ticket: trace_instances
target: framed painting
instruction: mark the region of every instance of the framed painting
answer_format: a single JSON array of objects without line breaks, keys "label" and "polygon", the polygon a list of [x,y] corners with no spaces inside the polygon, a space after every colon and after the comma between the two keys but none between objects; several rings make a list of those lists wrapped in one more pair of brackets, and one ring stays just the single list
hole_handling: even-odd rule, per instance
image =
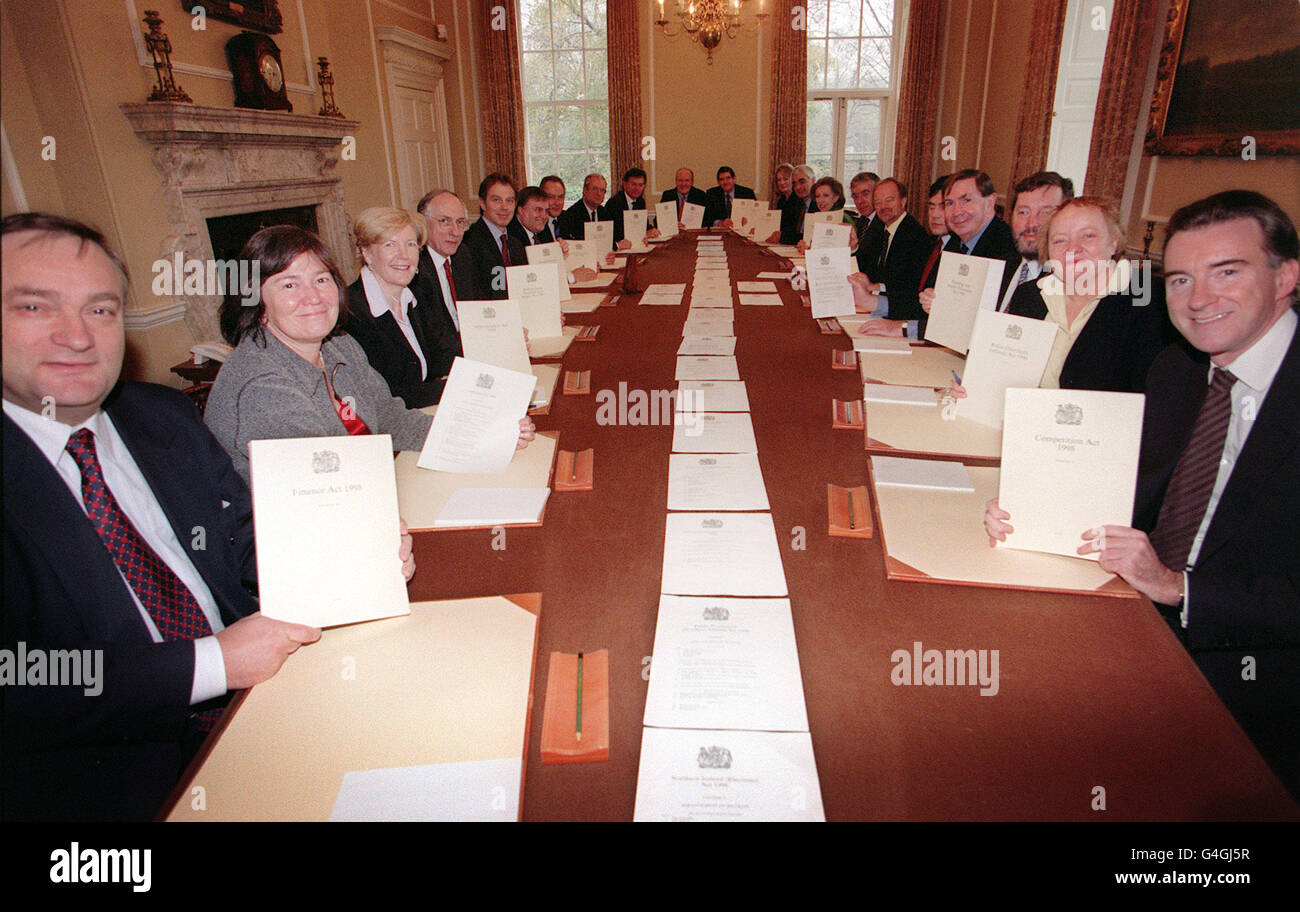
[{"label": "framed painting", "polygon": [[283,22],[277,0],[245,0],[238,2],[231,0],[181,0],[181,6],[188,15],[197,6],[203,6],[206,15],[218,20],[270,34],[282,32]]},{"label": "framed painting", "polygon": [[1148,155],[1241,155],[1246,147],[1258,154],[1300,154],[1300,4],[1292,0],[1171,0],[1145,144]]}]

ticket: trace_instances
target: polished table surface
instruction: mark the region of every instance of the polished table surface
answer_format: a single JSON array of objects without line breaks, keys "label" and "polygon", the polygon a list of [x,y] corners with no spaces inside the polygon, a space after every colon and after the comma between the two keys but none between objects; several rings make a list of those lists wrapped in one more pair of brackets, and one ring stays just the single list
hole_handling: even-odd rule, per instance
[{"label": "polished table surface", "polygon": [[[850,348],[847,337],[822,335],[789,284],[779,281],[784,307],[735,306],[736,357],[748,390],[758,449],[789,588],[813,746],[827,820],[1143,820],[1300,819],[1300,813],[1149,601],[885,580],[880,541],[828,537],[825,484],[858,485],[868,482],[862,432],[831,429],[831,400],[861,398],[857,372],[830,369],[830,350]],[[535,820],[630,820],[633,814],[646,687],[658,608],[672,426],[600,426],[596,420],[598,390],[671,390],[686,307],[641,307],[625,294],[619,304],[568,320],[601,325],[595,343],[574,342],[562,362],[565,370],[591,370],[591,396],[556,396],[549,415],[536,418],[539,430],[559,430],[561,449],[595,448],[594,491],[551,494],[543,527],[507,530],[503,549],[490,531],[440,531],[416,535],[417,574],[409,587],[413,600],[538,591],[543,593],[532,728],[526,756],[524,818]],[[611,759],[600,764],[542,765],[540,725],[549,654],[610,649]],[[926,649],[999,649],[999,693],[982,697],[977,686],[894,686],[891,655],[920,641]],[[695,242],[683,236],[645,258],[638,283],[691,281]],[[782,264],[760,248],[729,235],[726,240],[733,283]]]}]

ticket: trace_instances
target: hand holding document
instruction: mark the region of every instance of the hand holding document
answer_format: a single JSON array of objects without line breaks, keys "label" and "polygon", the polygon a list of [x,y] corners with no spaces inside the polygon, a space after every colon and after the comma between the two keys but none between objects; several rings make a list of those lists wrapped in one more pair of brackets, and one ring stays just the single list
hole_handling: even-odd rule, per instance
[{"label": "hand holding document", "polygon": [[596,272],[600,272],[600,259],[606,249],[589,240],[568,240],[569,250],[565,258],[565,271],[572,272],[583,267],[590,269]]},{"label": "hand holding document", "polygon": [[461,324],[461,338],[464,357],[472,361],[478,361],[521,373],[531,373],[530,362],[518,303],[510,299],[481,301],[459,301],[458,308]]},{"label": "hand holding document", "polygon": [[436,414],[418,463],[422,468],[453,472],[482,474],[499,473],[506,469],[514,455],[519,436],[519,420],[526,414],[537,380],[533,374],[508,370],[485,363],[457,357],[454,361]]},{"label": "hand holding document", "polygon": [[544,244],[533,244],[526,248],[527,257],[529,265],[553,264],[557,267],[559,299],[565,302],[571,298],[567,275],[566,258],[558,241]]},{"label": "hand holding document", "polygon": [[849,237],[851,226],[840,221],[836,221],[812,225],[808,232],[811,238],[811,249],[835,248],[849,249]]},{"label": "hand holding document", "polygon": [[959,416],[996,428],[1002,427],[1005,392],[1010,388],[1037,388],[1059,329],[1055,323],[981,309],[976,317],[962,383],[968,395],[957,402],[956,411]]},{"label": "hand holding document", "polygon": [[[1006,537],[1005,547],[1077,557],[1082,532],[1107,524],[1130,526],[1132,521],[1144,405],[1144,395],[1086,390],[1010,389],[1006,391],[999,498],[1001,508],[1010,514],[1015,531]],[[1096,553],[1084,556],[1096,560]]]},{"label": "hand holding document", "polygon": [[560,287],[564,280],[560,273],[560,268],[555,262],[541,265],[511,266],[506,268],[507,289],[510,299],[518,302],[523,325],[533,339],[553,338],[563,335],[560,301]]},{"label": "hand holding document", "polygon": [[648,214],[647,210],[633,210],[629,209],[622,212],[623,221],[624,239],[630,242],[633,249],[643,247],[647,229],[647,220]]},{"label": "hand holding document", "polygon": [[702,228],[702,224],[704,212],[704,207],[697,204],[689,203],[685,203],[682,210],[681,221],[687,230],[698,230]]},{"label": "hand holding document", "polygon": [[814,319],[852,315],[855,311],[852,288],[848,281],[851,268],[851,255],[847,245],[842,247],[820,248],[810,253],[807,259],[807,272],[812,315]]},{"label": "hand holding document", "polygon": [[968,350],[976,313],[981,309],[996,310],[1000,285],[1005,263],[1001,260],[944,251],[941,255],[934,293],[934,300],[925,332],[925,339],[963,354]]},{"label": "hand holding document", "polygon": [[663,238],[674,236],[678,233],[678,224],[676,203],[672,201],[657,203],[655,209],[657,226]]},{"label": "hand holding document", "polygon": [[410,613],[399,553],[401,543],[391,437],[387,434],[352,437],[297,438],[251,441],[249,446],[261,611],[266,617],[317,627],[328,627]]}]

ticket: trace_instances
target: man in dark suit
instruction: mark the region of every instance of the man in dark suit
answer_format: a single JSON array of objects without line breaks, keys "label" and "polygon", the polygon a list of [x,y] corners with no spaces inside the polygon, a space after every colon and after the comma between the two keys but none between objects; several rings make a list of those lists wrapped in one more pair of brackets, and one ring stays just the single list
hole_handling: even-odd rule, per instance
[{"label": "man in dark suit", "polygon": [[547,223],[548,219],[547,204],[544,192],[538,186],[529,186],[520,191],[516,203],[516,214],[507,227],[508,232],[523,243],[525,247],[545,243],[553,243],[556,239],[551,234]]},{"label": "man in dark suit", "polygon": [[604,219],[603,206],[607,190],[607,180],[600,174],[593,173],[585,176],[583,184],[582,197],[562,213],[557,220],[561,238],[568,240],[585,240],[584,223]]},{"label": "man in dark suit", "polygon": [[562,179],[556,175],[547,175],[540,180],[538,185],[543,192],[547,209],[547,219],[546,226],[553,240],[557,241],[562,239],[559,228],[558,220],[565,210],[566,188]]},{"label": "man in dark suit", "polygon": [[460,339],[460,327],[457,306],[458,300],[473,300],[477,292],[472,256],[461,244],[468,227],[467,212],[459,197],[449,190],[432,190],[421,199],[417,210],[425,219],[427,238],[425,246],[421,249],[416,279],[412,286],[420,302],[429,301],[442,324],[438,335],[454,338],[454,347],[449,347],[452,357],[463,354]]},{"label": "man in dark suit", "polygon": [[[1297,332],[1296,290],[1300,269],[1300,245],[1293,222],[1273,201],[1253,191],[1226,191],[1183,207],[1169,218],[1164,260],[1167,303],[1171,320],[1186,341],[1163,351],[1149,371],[1133,528],[1110,525],[1084,533],[1080,553],[1099,552],[1101,567],[1116,573],[1158,605],[1212,686],[1293,794],[1300,795],[1300,536],[1295,533],[1300,500],[1300,336]],[[992,538],[1006,535],[1008,516],[992,501],[985,522]]]},{"label": "man in dark suit", "polygon": [[1018,182],[1013,188],[1011,226],[1014,240],[1022,258],[1012,280],[1001,297],[998,310],[1007,313],[1016,288],[1039,278],[1043,271],[1043,265],[1039,259],[1039,233],[1045,231],[1052,214],[1066,201],[1074,197],[1073,181],[1054,172],[1043,171],[1032,174]]},{"label": "man in dark suit", "polygon": [[875,186],[873,196],[874,223],[879,224],[879,240],[869,240],[865,252],[860,248],[858,257],[866,257],[869,269],[864,270],[873,281],[871,292],[885,295],[886,308],[880,316],[902,321],[918,319],[923,315],[919,302],[917,289],[922,269],[930,249],[930,240],[924,228],[906,210],[907,192],[905,186],[892,177],[879,181]]},{"label": "man in dark suit", "polygon": [[705,227],[733,228],[731,213],[732,202],[736,199],[757,199],[753,189],[736,183],[734,170],[728,166],[723,166],[718,169],[716,176],[717,186],[709,189],[705,195],[706,210],[703,223]]},{"label": "man in dark suit", "polygon": [[[604,208],[602,218],[613,222],[614,249],[630,249],[631,243],[624,238],[623,212],[627,210],[645,210],[647,206],[644,194],[647,178],[646,172],[638,167],[628,168],[623,176],[621,189],[612,196]],[[655,229],[647,229],[646,238],[658,236],[659,232]]]},{"label": "man in dark suit", "polygon": [[508,227],[515,214],[516,191],[512,180],[506,175],[492,172],[482,180],[478,189],[481,217],[465,231],[462,243],[472,259],[474,271],[475,300],[502,299],[508,297],[505,267],[527,265],[524,243],[509,234]]},{"label": "man in dark suit", "polygon": [[849,192],[857,214],[854,220],[853,231],[857,241],[856,256],[860,272],[867,274],[872,282],[879,283],[882,279],[872,273],[876,265],[884,226],[876,216],[873,198],[874,188],[881,178],[873,172],[859,172],[849,182]]},{"label": "man in dark suit", "polygon": [[683,207],[685,203],[691,203],[706,208],[702,224],[706,227],[711,224],[707,210],[708,201],[705,192],[694,186],[694,175],[692,170],[688,168],[679,168],[675,176],[675,187],[662,192],[660,203],[673,202],[676,206],[678,230],[683,229],[682,220]]},{"label": "man in dark suit", "polygon": [[792,195],[783,206],[779,232],[768,238],[769,242],[778,242],[784,245],[795,245],[802,239],[804,218],[807,213],[816,209],[815,203],[812,197],[812,185],[815,179],[815,172],[809,165],[803,164],[795,167],[792,178]]},{"label": "man in dark suit", "polygon": [[126,271],[98,233],[75,221],[25,212],[7,217],[3,223],[4,577],[3,647],[10,656],[68,654],[81,663],[80,681],[4,687],[1,816],[7,819],[149,819],[156,813],[229,694],[270,678],[299,645],[320,637],[316,629],[264,618],[250,592],[255,576],[250,494],[188,398],[163,386],[118,382],[125,348],[123,312],[127,287]]}]

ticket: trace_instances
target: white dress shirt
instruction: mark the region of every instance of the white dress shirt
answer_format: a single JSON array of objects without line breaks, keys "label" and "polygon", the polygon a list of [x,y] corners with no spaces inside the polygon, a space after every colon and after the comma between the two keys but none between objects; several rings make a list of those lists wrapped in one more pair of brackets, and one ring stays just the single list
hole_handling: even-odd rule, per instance
[{"label": "white dress shirt", "polygon": [[1036,259],[1028,259],[1023,257],[1017,269],[1014,280],[1009,284],[1006,292],[998,307],[998,312],[1008,312],[1010,302],[1017,288],[1022,284],[1033,281],[1040,277],[1043,271],[1041,263]]},{"label": "white dress shirt", "polygon": [[434,271],[442,293],[442,299],[458,334],[460,331],[459,320],[455,298],[448,284],[446,264],[449,259],[439,253],[430,246],[426,247],[434,266]]},{"label": "white dress shirt", "polygon": [[[106,412],[99,411],[80,424],[72,426],[43,417],[5,399],[3,411],[23,430],[58,473],[83,511],[82,476],[79,466],[65,448],[73,432],[84,427],[94,433],[96,454],[102,469],[105,482],[125,514],[145,542],[190,590],[215,633],[225,628],[214,598],[180,542],[146,480]],[[227,691],[225,666],[220,646],[214,635],[195,640],[195,667],[190,702],[195,704],[220,696]],[[123,580],[154,642],[164,641],[151,617],[123,576]]]},{"label": "white dress shirt", "polygon": [[[428,366],[421,346],[414,332],[409,315],[410,308],[416,304],[416,298],[409,287],[403,287],[400,296],[400,314],[393,314],[398,326],[420,363],[422,380],[428,380]],[[363,265],[361,269],[361,276],[363,287],[371,314],[377,319],[392,311],[379,281],[369,266]]]}]

